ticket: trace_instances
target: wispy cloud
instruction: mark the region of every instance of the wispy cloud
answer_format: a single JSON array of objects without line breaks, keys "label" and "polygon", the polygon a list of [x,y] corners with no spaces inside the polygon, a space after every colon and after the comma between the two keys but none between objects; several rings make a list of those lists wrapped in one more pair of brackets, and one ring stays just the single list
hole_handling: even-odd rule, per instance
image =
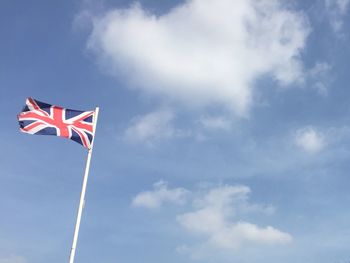
[{"label": "wispy cloud", "polygon": [[300,57],[300,53],[304,47],[309,31],[308,23],[302,13],[284,8],[280,1],[222,0],[218,1],[204,0],[189,0],[159,17],[145,10],[139,5],[134,5],[128,9],[110,11],[103,16],[93,17],[93,30],[88,45],[105,63],[108,70],[114,74],[126,74],[134,85],[145,91],[193,106],[205,106],[215,104],[222,106],[240,116],[245,116],[252,105],[255,80],[263,75],[269,75],[284,85],[301,80],[303,67]]},{"label": "wispy cloud", "polygon": [[231,127],[232,123],[232,119],[228,118],[229,117],[217,116],[202,116],[199,121],[199,122],[203,128],[210,130],[229,130]]},{"label": "wispy cloud", "polygon": [[126,141],[134,143],[143,143],[152,144],[160,140],[169,139],[176,137],[183,137],[187,136],[185,132],[180,130],[173,127],[174,114],[171,110],[159,110],[147,114],[142,116],[137,117],[132,120],[129,126],[124,133],[124,137]]},{"label": "wispy cloud", "polygon": [[323,96],[327,96],[328,94],[328,86],[329,84],[332,80],[330,74],[330,72],[332,68],[328,63],[324,62],[317,62],[314,67],[310,69],[307,73],[307,78],[308,82],[312,85],[312,88],[315,88],[320,95]]},{"label": "wispy cloud", "polygon": [[296,131],[295,140],[296,144],[301,148],[307,152],[311,153],[315,153],[320,151],[325,147],[326,143],[325,136],[314,128],[312,127],[305,127],[307,128],[302,128]]},{"label": "wispy cloud", "polygon": [[0,258],[0,263],[26,263],[27,261],[22,257],[14,255],[11,255],[11,256],[4,258]]},{"label": "wispy cloud", "polygon": [[330,21],[330,23],[335,33],[337,33],[341,32],[343,25],[343,20],[348,8],[349,2],[349,0],[325,0],[325,3],[326,9],[328,13]]},{"label": "wispy cloud", "polygon": [[169,189],[167,183],[163,181],[159,181],[152,186],[154,187],[153,191],[148,191],[142,192],[136,195],[132,201],[132,205],[136,207],[143,207],[151,209],[157,208],[161,207],[164,203],[183,204],[185,203],[188,192],[185,188],[177,188]]}]

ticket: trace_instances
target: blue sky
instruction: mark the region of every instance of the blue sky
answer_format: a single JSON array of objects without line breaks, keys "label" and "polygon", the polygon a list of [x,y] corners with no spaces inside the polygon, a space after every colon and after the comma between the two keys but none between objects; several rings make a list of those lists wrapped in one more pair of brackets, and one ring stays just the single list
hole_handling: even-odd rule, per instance
[{"label": "blue sky", "polygon": [[349,0],[291,1],[206,0],[168,1],[143,0],[138,2],[113,0],[59,1],[31,1],[3,0],[0,4],[0,98],[4,111],[1,115],[0,190],[0,263],[55,263],[68,261],[87,151],[74,142],[50,136],[30,136],[19,132],[16,117],[28,96],[65,107],[88,111],[99,105],[100,113],[85,206],[75,262],[95,263],[178,262],[228,263],[237,262],[270,262],[341,263],[350,261],[349,200],[350,113],[347,69],[349,62]]}]

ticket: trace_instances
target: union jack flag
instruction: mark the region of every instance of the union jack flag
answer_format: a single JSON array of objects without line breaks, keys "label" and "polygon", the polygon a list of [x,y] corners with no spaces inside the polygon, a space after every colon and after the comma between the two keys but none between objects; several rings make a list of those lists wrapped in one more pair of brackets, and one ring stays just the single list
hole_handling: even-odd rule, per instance
[{"label": "union jack flag", "polygon": [[54,135],[70,139],[75,141],[90,149],[94,134],[93,125],[94,111],[82,111],[62,108],[62,107],[52,105],[35,100],[32,98],[26,98],[26,104],[21,113],[17,116],[21,131],[25,133],[40,135]]}]

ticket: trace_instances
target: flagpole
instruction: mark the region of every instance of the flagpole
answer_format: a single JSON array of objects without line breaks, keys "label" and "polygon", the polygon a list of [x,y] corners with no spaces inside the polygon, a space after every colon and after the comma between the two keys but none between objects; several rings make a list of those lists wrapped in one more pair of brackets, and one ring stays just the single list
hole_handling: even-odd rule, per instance
[{"label": "flagpole", "polygon": [[77,243],[78,238],[81,219],[84,206],[85,202],[85,196],[88,178],[91,159],[94,141],[98,115],[99,111],[99,107],[96,107],[94,115],[93,133],[93,138],[91,144],[91,146],[88,152],[87,160],[86,164],[81,193],[78,211],[77,215],[76,222],[71,250],[69,259],[69,263],[74,263],[74,260]]}]

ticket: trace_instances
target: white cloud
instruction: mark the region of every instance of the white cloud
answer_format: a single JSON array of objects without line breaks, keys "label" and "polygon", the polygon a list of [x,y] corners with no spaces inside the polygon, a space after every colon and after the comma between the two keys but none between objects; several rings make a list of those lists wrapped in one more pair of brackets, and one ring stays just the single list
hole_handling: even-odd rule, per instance
[{"label": "white cloud", "polygon": [[[242,209],[250,205],[248,201],[250,190],[247,186],[230,186],[226,185],[212,189],[194,202],[195,210],[178,216],[177,219],[182,226],[191,233],[204,237],[205,244],[215,248],[232,250],[247,245],[258,244],[262,245],[269,244],[283,244],[291,242],[292,238],[290,234],[281,231],[271,226],[261,227],[251,223],[239,220],[237,218]],[[182,252],[191,250],[186,246],[179,246],[179,251]]]},{"label": "white cloud", "polygon": [[229,119],[224,117],[218,116],[212,117],[214,116],[204,116],[200,118],[199,123],[205,128],[211,130],[229,130],[231,127],[231,122],[233,122]]},{"label": "white cloud", "polygon": [[124,134],[124,137],[127,141],[136,143],[139,142],[151,143],[162,139],[168,139],[176,137],[182,137],[187,136],[185,132],[179,130],[174,128],[172,124],[174,119],[174,115],[172,111],[166,110],[161,110],[153,112],[146,115],[135,118],[131,121],[131,125],[127,128]]},{"label": "white cloud", "polygon": [[0,263],[24,263],[27,261],[22,257],[14,255],[12,255],[12,256],[4,258],[0,258]]},{"label": "white cloud", "polygon": [[343,19],[346,14],[350,0],[325,0],[325,4],[329,17],[331,26],[336,33],[340,32],[343,26]]},{"label": "white cloud", "polygon": [[328,63],[324,62],[320,62],[316,63],[314,67],[311,70],[310,68],[309,74],[312,76],[319,76],[320,74],[324,74],[324,73],[329,71],[331,68],[331,67]]},{"label": "white cloud", "polygon": [[320,95],[325,96],[329,95],[328,94],[328,85],[331,80],[330,73],[330,72],[332,68],[328,63],[324,62],[317,62],[314,67],[309,70],[307,74],[308,80],[312,83],[312,87],[316,89]]},{"label": "white cloud", "polygon": [[302,65],[299,52],[304,48],[309,29],[308,23],[302,13],[284,8],[279,0],[263,0],[259,1],[241,0],[189,0],[163,15],[156,16],[144,10],[138,5],[134,5],[128,9],[119,9],[108,12],[103,16],[93,18],[93,30],[88,44],[103,61],[110,72],[117,75],[124,74],[132,81],[133,85],[145,91],[185,103],[192,106],[204,106],[219,104],[241,116],[247,114],[253,102],[254,82],[264,74],[270,75],[282,84],[288,84],[302,79]]},{"label": "white cloud", "polygon": [[311,153],[315,153],[318,152],[324,148],[326,144],[324,135],[318,131],[311,127],[306,127],[308,128],[304,128],[297,130],[296,134],[295,139],[296,144],[304,150]]},{"label": "white cloud", "polygon": [[143,207],[151,209],[158,208],[162,206],[165,203],[183,204],[185,203],[188,192],[185,188],[179,188],[169,189],[167,183],[163,181],[160,181],[154,184],[154,191],[148,191],[142,192],[136,195],[132,202],[132,205],[138,207]]}]

